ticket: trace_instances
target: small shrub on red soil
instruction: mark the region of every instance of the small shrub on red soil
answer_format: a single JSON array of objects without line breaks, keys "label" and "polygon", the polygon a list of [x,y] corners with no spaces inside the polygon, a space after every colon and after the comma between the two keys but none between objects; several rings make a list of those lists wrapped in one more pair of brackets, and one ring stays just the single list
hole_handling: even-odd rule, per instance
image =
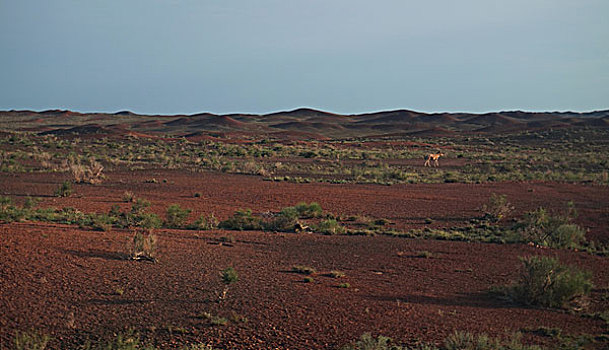
[{"label": "small shrub on red soil", "polygon": [[571,266],[562,265],[557,259],[551,257],[535,256],[524,258],[520,258],[523,264],[520,279],[516,284],[507,288],[508,295],[514,300],[529,305],[537,305],[546,307],[565,308],[571,303],[576,302],[589,293],[593,286],[590,272],[581,270]]},{"label": "small shrub on red soil", "polygon": [[41,350],[45,349],[48,343],[52,339],[49,335],[36,331],[31,331],[29,332],[18,332],[15,336],[14,342],[16,350]]},{"label": "small shrub on red soil", "polygon": [[316,269],[311,267],[301,265],[297,265],[292,267],[292,272],[309,275],[316,273]]},{"label": "small shrub on red soil", "polygon": [[156,235],[152,234],[148,234],[140,232],[136,232],[133,237],[131,247],[130,255],[132,260],[143,260],[156,261],[156,255],[157,239]]},{"label": "small shrub on red soil", "polygon": [[55,192],[55,196],[60,197],[69,197],[72,193],[72,185],[70,181],[64,181],[57,189]]},{"label": "small shrub on red soil", "polygon": [[185,226],[188,217],[191,211],[190,209],[185,209],[181,208],[178,204],[172,204],[167,208],[166,215],[166,219],[163,226],[170,228],[181,228]]},{"label": "small shrub on red soil", "polygon": [[219,221],[215,216],[213,213],[208,216],[201,215],[199,218],[190,225],[189,226],[190,229],[199,230],[212,230],[218,228],[219,222]]},{"label": "small shrub on red soil", "polygon": [[239,210],[234,213],[232,217],[220,222],[219,227],[224,229],[235,230],[258,230],[262,229],[262,220],[258,217],[253,217],[251,209],[247,209],[243,210]]}]

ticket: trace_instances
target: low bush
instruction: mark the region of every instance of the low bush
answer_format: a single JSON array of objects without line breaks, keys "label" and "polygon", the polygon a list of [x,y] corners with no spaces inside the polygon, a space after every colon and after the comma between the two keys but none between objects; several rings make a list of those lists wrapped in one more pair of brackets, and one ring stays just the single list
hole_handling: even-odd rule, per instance
[{"label": "low bush", "polygon": [[581,270],[574,267],[563,265],[555,258],[539,256],[532,256],[521,259],[523,265],[519,280],[515,285],[506,288],[508,295],[514,300],[529,305],[537,305],[547,307],[563,308],[567,307],[569,303],[588,294],[593,286],[590,272]]},{"label": "low bush", "polygon": [[316,269],[315,269],[311,267],[301,265],[297,265],[292,267],[292,272],[309,275],[316,273]]},{"label": "low bush", "polygon": [[93,157],[89,157],[85,162],[82,162],[81,159],[75,156],[71,156],[67,162],[68,168],[74,178],[75,183],[81,183],[98,184],[102,182],[103,178],[102,172],[104,168],[102,164],[96,161]]},{"label": "low bush", "polygon": [[138,198],[132,205],[130,210],[128,211],[121,212],[119,207],[115,206],[112,207],[108,215],[116,218],[115,223],[118,227],[126,228],[133,227],[138,227],[151,232],[153,229],[161,227],[161,219],[156,214],[148,212],[147,209],[151,206],[150,202],[144,199]]},{"label": "low bush", "polygon": [[262,229],[262,220],[258,217],[253,217],[251,209],[246,209],[244,210],[239,210],[234,213],[233,216],[219,223],[219,227],[224,229],[235,230],[258,230]]},{"label": "low bush", "polygon": [[491,338],[485,334],[481,334],[475,335],[468,332],[455,331],[446,338],[444,342],[444,349],[447,350],[542,350],[541,346],[531,345],[531,346],[522,344],[521,339],[521,335],[517,333],[507,342],[505,342],[497,338]]},{"label": "low bush", "polygon": [[292,207],[288,207],[283,209],[280,213],[276,215],[269,221],[264,223],[264,229],[267,230],[281,232],[293,232],[298,222],[299,215],[297,210]]},{"label": "low bush", "polygon": [[298,213],[299,218],[313,218],[321,216],[323,214],[323,210],[321,206],[316,202],[312,202],[308,204],[304,202],[298,202],[294,208]]},{"label": "low bush", "polygon": [[218,228],[219,222],[219,221],[215,216],[213,213],[207,216],[202,215],[195,221],[190,225],[189,226],[190,229],[201,230],[212,230]]},{"label": "low bush", "polygon": [[157,239],[156,235],[148,233],[140,232],[136,232],[133,237],[130,252],[130,256],[132,260],[143,260],[156,261],[156,255]]},{"label": "low bush", "polygon": [[222,273],[222,279],[223,283],[229,285],[234,283],[238,281],[239,279],[237,271],[232,267],[227,267]]},{"label": "low bush", "polygon": [[494,222],[497,222],[501,220],[515,209],[507,200],[506,195],[498,195],[493,193],[490,198],[488,204],[483,205],[484,219]]},{"label": "low bush", "polygon": [[333,219],[325,219],[327,220],[323,220],[317,225],[316,230],[317,232],[329,235],[339,234],[343,234],[346,232],[346,228],[340,224],[337,220]]},{"label": "low bush", "polygon": [[185,226],[187,219],[190,214],[191,210],[189,209],[185,209],[181,208],[178,204],[172,204],[167,208],[166,213],[166,219],[163,226],[170,228],[181,228]]},{"label": "low bush", "polygon": [[55,196],[60,197],[69,197],[72,193],[72,185],[70,181],[64,181],[56,190],[55,192]]},{"label": "low bush", "polygon": [[14,339],[15,347],[16,350],[44,350],[51,339],[49,335],[36,331],[31,331],[29,332],[17,332]]},{"label": "low bush", "polygon": [[546,209],[542,208],[526,213],[520,222],[516,225],[515,229],[520,235],[522,240],[526,242],[532,242],[539,245],[555,248],[580,248],[585,241],[585,231],[580,227],[572,223],[572,219],[575,217],[576,213],[571,203],[570,203],[566,214],[551,215]]}]

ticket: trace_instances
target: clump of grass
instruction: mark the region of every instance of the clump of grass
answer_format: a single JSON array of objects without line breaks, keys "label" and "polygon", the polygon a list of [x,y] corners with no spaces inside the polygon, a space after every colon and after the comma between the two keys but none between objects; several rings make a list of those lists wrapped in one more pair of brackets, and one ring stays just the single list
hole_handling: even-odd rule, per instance
[{"label": "clump of grass", "polygon": [[340,224],[337,220],[333,219],[325,219],[327,220],[322,220],[317,226],[316,231],[328,235],[343,234],[346,232],[346,228]]},{"label": "clump of grass", "polygon": [[243,210],[237,210],[233,215],[233,216],[219,223],[219,227],[222,228],[232,230],[258,230],[262,229],[262,220],[258,217],[253,216],[251,209],[247,209]]},{"label": "clump of grass", "polygon": [[342,283],[337,286],[339,288],[351,288],[351,285],[348,283]]},{"label": "clump of grass", "polygon": [[67,161],[68,167],[76,183],[81,183],[98,184],[102,182],[103,178],[102,172],[104,168],[102,164],[98,162],[93,157],[89,157],[84,163],[79,157],[73,156],[75,157],[69,157]]},{"label": "clump of grass", "polygon": [[28,196],[25,201],[23,207],[25,209],[32,209],[36,207],[40,201],[40,198],[36,198],[30,197]]},{"label": "clump of grass", "polygon": [[316,273],[317,272],[315,268],[302,265],[297,265],[292,267],[292,272],[298,273],[300,274],[311,275]]},{"label": "clump of grass", "polygon": [[223,283],[229,285],[234,283],[238,281],[239,279],[237,271],[232,267],[227,267],[222,273],[222,279]]},{"label": "clump of grass", "polygon": [[517,333],[513,335],[509,342],[503,342],[498,338],[492,338],[485,334],[481,334],[475,335],[468,332],[456,331],[446,338],[444,342],[444,349],[447,350],[522,350],[543,350],[539,346],[533,345],[530,346],[522,344],[521,339],[521,335]]},{"label": "clump of grass", "polygon": [[329,277],[336,278],[340,278],[345,277],[345,273],[341,271],[336,270],[332,270],[326,275]]},{"label": "clump of grass", "polygon": [[492,193],[488,203],[484,205],[482,209],[484,213],[483,218],[493,222],[497,222],[501,220],[511,213],[515,208],[507,200],[507,195],[499,195]]},{"label": "clump of grass", "polygon": [[526,213],[515,228],[520,235],[522,240],[528,242],[532,242],[539,245],[555,248],[579,248],[585,241],[585,231],[571,222],[577,215],[572,202],[569,202],[566,214],[551,215],[546,209],[542,208]]},{"label": "clump of grass", "polygon": [[125,191],[123,194],[122,198],[123,202],[130,203],[135,202],[136,197],[135,196],[133,192],[129,191]]},{"label": "clump of grass", "polygon": [[341,350],[402,350],[403,348],[399,346],[392,345],[392,340],[391,338],[380,335],[378,337],[374,337],[369,333],[364,333],[357,342],[351,345],[342,346]]},{"label": "clump of grass", "polygon": [[229,235],[227,236],[223,236],[219,238],[220,241],[224,243],[235,243],[236,241],[235,237],[233,235]]},{"label": "clump of grass", "polygon": [[72,193],[72,184],[71,182],[66,180],[57,188],[55,192],[55,196],[60,197],[69,197]]},{"label": "clump of grass", "polygon": [[423,258],[432,258],[433,256],[433,254],[431,252],[427,251],[419,251],[416,255],[416,257]]},{"label": "clump of grass", "polygon": [[197,230],[212,230],[218,228],[219,222],[219,221],[215,216],[212,212],[209,216],[202,215],[195,221],[189,226],[189,228]]},{"label": "clump of grass", "polygon": [[514,300],[529,305],[537,305],[546,307],[565,308],[572,302],[587,295],[593,287],[591,280],[591,273],[588,271],[584,271],[571,266],[563,265],[555,258],[539,256],[533,256],[520,259],[523,265],[519,281],[514,285],[506,287],[501,290]]},{"label": "clump of grass", "polygon": [[314,279],[312,277],[308,276],[304,278],[303,281],[305,283],[310,283],[314,282]]},{"label": "clump of grass", "polygon": [[215,316],[210,319],[210,323],[215,326],[223,326],[227,324],[229,320],[223,317]]},{"label": "clump of grass", "polygon": [[239,279],[237,271],[232,267],[229,267],[222,271],[221,275],[222,281],[225,285],[223,290],[220,296],[220,300],[222,300],[226,299],[227,294],[229,290],[229,286],[237,282]]},{"label": "clump of grass", "polygon": [[309,205],[305,202],[298,202],[294,208],[298,214],[299,218],[313,218],[321,216],[323,214],[323,210],[321,206],[315,202],[311,202]]},{"label": "clump of grass", "polygon": [[44,333],[37,331],[32,330],[28,332],[17,332],[14,339],[15,349],[18,350],[42,350],[46,348],[51,338],[50,336]]},{"label": "clump of grass", "polygon": [[141,260],[156,261],[156,255],[157,239],[156,235],[150,233],[136,232],[133,237],[131,247],[130,254],[131,260]]},{"label": "clump of grass", "polygon": [[188,217],[191,211],[190,209],[185,209],[181,208],[178,204],[172,204],[167,208],[166,213],[166,219],[164,223],[165,227],[172,228],[181,228],[185,226]]},{"label": "clump of grass", "polygon": [[266,230],[282,232],[287,232],[294,231],[297,224],[298,223],[299,213],[294,207],[287,207],[283,209],[269,221],[264,223],[264,229]]}]

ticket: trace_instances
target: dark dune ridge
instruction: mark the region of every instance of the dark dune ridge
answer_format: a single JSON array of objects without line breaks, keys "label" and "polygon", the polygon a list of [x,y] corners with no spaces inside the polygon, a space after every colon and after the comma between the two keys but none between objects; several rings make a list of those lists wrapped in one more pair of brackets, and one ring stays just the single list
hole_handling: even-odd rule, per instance
[{"label": "dark dune ridge", "polygon": [[294,110],[260,115],[252,114],[235,114],[219,115],[211,113],[199,113],[191,115],[142,115],[127,111],[112,113],[84,113],[65,110],[49,110],[40,112],[25,110],[0,111],[0,129],[6,131],[24,131],[63,135],[67,134],[142,135],[160,135],[185,136],[215,133],[273,137],[274,138],[333,138],[374,137],[394,135],[413,136],[448,136],[461,134],[510,133],[545,130],[552,128],[567,128],[584,127],[605,128],[609,127],[609,110],[580,113],[576,112],[539,112],[507,111],[478,114],[466,113],[425,113],[402,109],[350,115],[343,115],[307,108],[300,108]]}]

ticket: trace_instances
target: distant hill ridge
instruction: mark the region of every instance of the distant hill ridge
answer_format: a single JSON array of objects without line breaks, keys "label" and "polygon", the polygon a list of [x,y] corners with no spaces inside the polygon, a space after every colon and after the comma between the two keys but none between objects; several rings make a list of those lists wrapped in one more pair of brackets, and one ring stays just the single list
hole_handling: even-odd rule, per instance
[{"label": "distant hill ridge", "polygon": [[299,108],[294,110],[260,114],[235,113],[223,115],[205,112],[189,115],[144,115],[125,110],[114,113],[88,113],[57,109],[41,111],[20,110],[0,111],[0,130],[26,131],[53,134],[105,134],[154,135],[158,134],[179,136],[200,135],[207,133],[217,133],[261,136],[268,135],[279,138],[283,135],[288,138],[322,138],[367,137],[389,135],[419,136],[423,135],[438,136],[446,136],[471,133],[498,133],[542,130],[552,128],[586,127],[605,128],[609,127],[609,110],[586,112],[543,112],[509,111],[482,113],[427,113],[403,109],[344,115],[308,108]]}]

